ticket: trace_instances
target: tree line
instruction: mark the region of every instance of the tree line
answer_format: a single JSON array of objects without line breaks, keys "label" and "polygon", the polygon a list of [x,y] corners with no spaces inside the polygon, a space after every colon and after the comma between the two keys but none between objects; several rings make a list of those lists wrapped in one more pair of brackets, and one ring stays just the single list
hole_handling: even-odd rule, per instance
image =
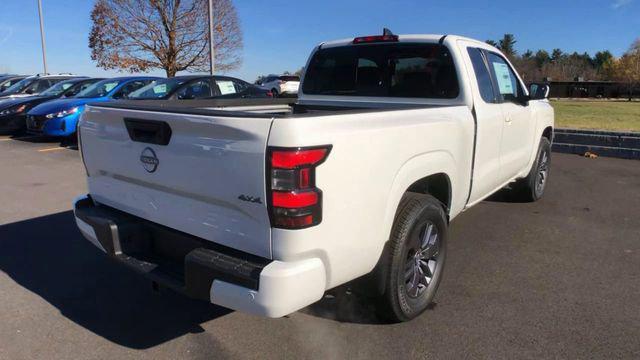
[{"label": "tree line", "polygon": [[515,46],[517,40],[513,34],[506,34],[499,41],[487,40],[487,43],[501,50],[511,61],[526,82],[539,82],[548,80],[557,81],[574,81],[578,79],[586,81],[613,81],[625,83],[631,87],[640,83],[640,38],[633,43],[627,52],[620,57],[616,57],[608,50],[597,51],[593,57],[587,53],[567,53],[557,48],[549,52],[543,49],[535,51],[528,50],[521,54],[516,51]]}]

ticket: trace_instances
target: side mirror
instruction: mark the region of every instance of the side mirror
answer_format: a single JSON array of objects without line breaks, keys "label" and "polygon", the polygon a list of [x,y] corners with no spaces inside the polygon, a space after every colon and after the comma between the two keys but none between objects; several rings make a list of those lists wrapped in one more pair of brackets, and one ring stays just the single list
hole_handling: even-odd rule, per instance
[{"label": "side mirror", "polygon": [[546,99],[549,97],[550,89],[549,85],[545,84],[531,83],[529,91],[531,101],[532,100],[541,100]]}]

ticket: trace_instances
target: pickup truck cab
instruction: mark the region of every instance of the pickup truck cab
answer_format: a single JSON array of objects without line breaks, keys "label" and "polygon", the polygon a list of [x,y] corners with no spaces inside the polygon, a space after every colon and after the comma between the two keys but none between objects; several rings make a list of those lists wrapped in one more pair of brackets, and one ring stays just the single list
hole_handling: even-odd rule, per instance
[{"label": "pickup truck cab", "polygon": [[450,223],[457,215],[506,186],[522,201],[536,201],[542,196],[548,181],[554,120],[545,85],[531,95],[509,61],[499,50],[479,41],[451,35],[394,35],[385,30],[385,34],[318,44],[309,58],[297,101],[292,107],[275,101],[155,101],[119,102],[88,105],[79,125],[80,148],[87,173],[89,194],[79,197],[74,205],[77,224],[83,235],[105,253],[163,286],[228,308],[278,318],[320,300],[326,291],[356,279],[376,299],[381,315],[395,321],[406,321],[422,313],[431,302],[442,279]]}]

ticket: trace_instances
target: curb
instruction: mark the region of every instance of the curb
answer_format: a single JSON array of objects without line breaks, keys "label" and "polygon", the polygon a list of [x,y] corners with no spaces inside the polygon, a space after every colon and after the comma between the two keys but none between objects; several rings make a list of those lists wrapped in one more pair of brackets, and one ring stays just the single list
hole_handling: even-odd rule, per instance
[{"label": "curb", "polygon": [[591,130],[569,129],[555,129],[554,136],[553,151],[557,152],[584,155],[587,151],[600,156],[640,160],[640,133]]}]

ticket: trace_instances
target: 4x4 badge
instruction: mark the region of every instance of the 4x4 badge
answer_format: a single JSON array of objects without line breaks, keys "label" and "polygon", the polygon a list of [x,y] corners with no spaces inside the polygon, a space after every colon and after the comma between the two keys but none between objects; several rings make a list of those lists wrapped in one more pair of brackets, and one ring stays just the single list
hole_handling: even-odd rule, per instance
[{"label": "4x4 badge", "polygon": [[237,198],[242,201],[260,204],[262,204],[261,198],[257,197],[254,197],[246,195],[241,195]]}]

